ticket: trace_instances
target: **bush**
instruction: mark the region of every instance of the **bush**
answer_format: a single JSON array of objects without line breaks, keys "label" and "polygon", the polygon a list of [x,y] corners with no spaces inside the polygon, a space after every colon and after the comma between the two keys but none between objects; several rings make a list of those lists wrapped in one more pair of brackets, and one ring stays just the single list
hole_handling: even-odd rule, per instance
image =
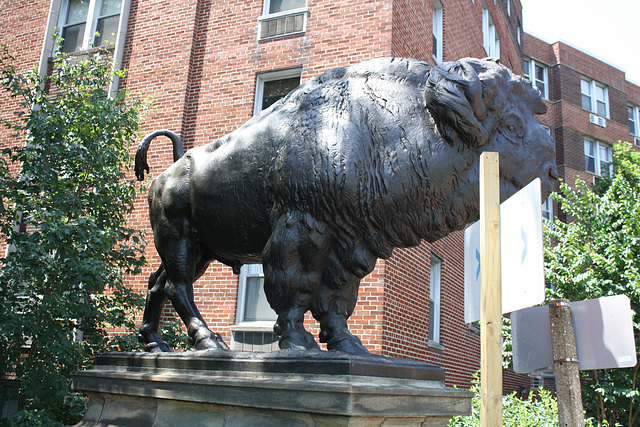
[{"label": "bush", "polygon": [[[19,411],[12,421],[13,425],[51,425],[72,424],[80,420],[86,403],[84,397],[71,390],[69,378],[71,371],[89,367],[91,356],[115,347],[107,331],[109,327],[134,328],[133,314],[143,306],[144,298],[123,285],[125,275],[139,273],[144,261],[141,233],[127,226],[127,217],[132,210],[138,187],[124,175],[131,161],[128,149],[131,141],[137,139],[139,116],[145,105],[139,99],[120,93],[116,99],[109,98],[106,91],[113,76],[110,58],[103,51],[72,58],[61,55],[54,57],[52,74],[41,78],[35,70],[19,75],[11,64],[13,59],[4,48],[0,55],[0,84],[19,102],[21,109],[2,122],[13,134],[13,140],[4,141],[0,163],[0,237],[11,249],[0,260],[0,372],[14,376],[19,380]],[[76,339],[81,330],[86,340]]]}]

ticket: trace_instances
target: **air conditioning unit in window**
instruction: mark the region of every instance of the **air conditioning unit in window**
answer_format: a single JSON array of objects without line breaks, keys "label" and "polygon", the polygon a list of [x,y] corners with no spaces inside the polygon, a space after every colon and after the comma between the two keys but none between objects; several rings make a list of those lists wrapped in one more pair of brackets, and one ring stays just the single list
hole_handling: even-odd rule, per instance
[{"label": "air conditioning unit in window", "polygon": [[262,40],[306,32],[306,24],[308,12],[308,8],[301,8],[268,15],[258,18],[259,22],[259,39]]},{"label": "air conditioning unit in window", "polygon": [[640,137],[634,137],[634,144],[636,147],[640,147]]},{"label": "air conditioning unit in window", "polygon": [[606,120],[605,118],[591,113],[589,116],[590,122],[597,125],[602,127],[606,127]]}]

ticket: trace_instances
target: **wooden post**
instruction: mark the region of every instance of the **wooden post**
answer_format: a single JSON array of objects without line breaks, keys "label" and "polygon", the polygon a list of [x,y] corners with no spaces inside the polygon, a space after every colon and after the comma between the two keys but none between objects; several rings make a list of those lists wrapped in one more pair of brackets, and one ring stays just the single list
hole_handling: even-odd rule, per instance
[{"label": "wooden post", "polygon": [[502,342],[501,331],[502,325],[501,292],[500,210],[499,153],[486,152],[481,155],[480,162],[480,205],[481,311],[481,427],[497,427],[503,425],[502,404]]},{"label": "wooden post", "polygon": [[553,355],[558,406],[559,426],[585,426],[581,394],[581,388],[574,329],[570,304],[567,299],[551,300],[549,304]]}]

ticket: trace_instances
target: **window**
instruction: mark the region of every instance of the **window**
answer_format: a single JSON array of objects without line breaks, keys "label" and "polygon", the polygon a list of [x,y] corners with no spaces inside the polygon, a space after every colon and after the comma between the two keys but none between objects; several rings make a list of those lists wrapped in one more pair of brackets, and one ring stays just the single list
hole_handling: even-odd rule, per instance
[{"label": "window", "polygon": [[264,0],[263,9],[263,14],[259,19],[259,39],[261,40],[301,33],[305,32],[308,13],[308,9],[306,6],[306,0]]},{"label": "window", "polygon": [[581,86],[582,108],[590,111],[602,117],[609,118],[608,103],[608,89],[606,86],[591,80],[581,79]]},{"label": "window", "polygon": [[120,20],[122,0],[62,0],[58,26],[60,30],[60,35],[64,40],[61,51],[68,53],[83,49],[87,49],[93,46],[101,46],[111,43],[115,43]]},{"label": "window", "polygon": [[483,46],[487,55],[491,57],[500,58],[500,40],[499,35],[492,17],[485,3],[483,5],[483,13],[482,17],[483,31]]},{"label": "window", "polygon": [[542,205],[542,217],[550,221],[553,221],[553,200],[551,196],[549,196],[544,202]]},{"label": "window", "polygon": [[440,343],[440,328],[441,306],[441,268],[442,260],[434,255],[431,256],[430,275],[429,310],[429,333],[428,338],[430,342],[436,343]]},{"label": "window", "polygon": [[544,99],[548,99],[547,85],[547,67],[543,64],[536,61],[532,59],[526,58],[524,61],[524,77],[531,82],[532,86],[536,87],[540,91],[541,95]]},{"label": "window", "polygon": [[266,298],[264,291],[264,276],[261,264],[251,264],[242,267],[240,275],[240,282],[245,284],[239,289],[238,298],[238,317],[241,322],[254,322],[267,321],[272,322],[276,320],[276,314],[271,308]]},{"label": "window", "polygon": [[294,69],[268,73],[258,75],[256,87],[256,93],[254,107],[254,115],[267,108],[280,99],[299,86],[301,78],[301,69]]},{"label": "window", "polygon": [[598,176],[609,177],[612,175],[612,148],[610,145],[602,143],[601,142],[589,139],[585,139],[584,142],[585,164],[585,170]]},{"label": "window", "polygon": [[510,16],[511,16],[511,0],[507,0],[507,15]]},{"label": "window", "polygon": [[435,60],[438,64],[442,63],[443,59],[443,6],[440,0],[434,0],[433,5],[433,21],[432,25],[433,41],[433,56]]},{"label": "window", "polygon": [[640,136],[640,107],[628,105],[628,110],[629,130],[632,135],[636,136]]},{"label": "window", "polygon": [[[250,264],[242,266],[239,278],[236,314],[236,325],[232,326],[232,348],[236,350],[249,351],[273,351],[278,350],[278,340],[273,331],[273,324],[277,317],[267,300],[264,290],[264,279],[263,268],[261,264]],[[254,114],[258,114],[299,86],[301,78],[301,69],[294,69],[262,74],[257,76],[256,93],[254,107]]]}]

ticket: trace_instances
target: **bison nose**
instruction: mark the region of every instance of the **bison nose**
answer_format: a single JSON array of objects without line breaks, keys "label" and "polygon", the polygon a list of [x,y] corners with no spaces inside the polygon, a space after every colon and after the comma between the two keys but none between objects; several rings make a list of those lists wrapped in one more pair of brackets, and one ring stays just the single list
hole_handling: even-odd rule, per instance
[{"label": "bison nose", "polygon": [[552,163],[553,164],[547,164],[543,170],[546,173],[540,176],[544,178],[542,180],[543,200],[551,193],[557,190],[559,185],[559,174],[556,165]]}]

